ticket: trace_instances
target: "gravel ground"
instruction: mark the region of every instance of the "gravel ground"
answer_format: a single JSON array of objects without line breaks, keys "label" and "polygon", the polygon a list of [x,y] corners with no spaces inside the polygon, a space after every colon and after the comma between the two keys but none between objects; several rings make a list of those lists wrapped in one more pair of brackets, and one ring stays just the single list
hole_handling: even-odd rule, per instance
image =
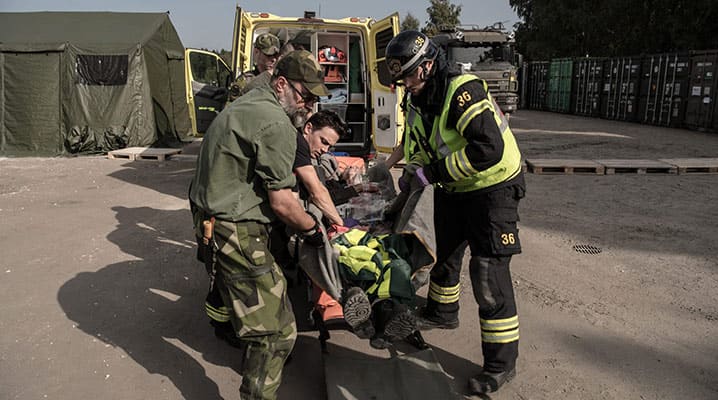
[{"label": "gravel ground", "polygon": [[[0,376],[0,399],[238,399],[240,352],[215,340],[201,309],[207,283],[203,268],[194,259],[194,245],[186,192],[195,165],[189,160],[167,162],[112,160],[101,157],[0,159]],[[512,267],[521,323],[520,353],[517,377],[492,399],[718,399],[718,263],[715,256],[718,245],[718,174],[670,175],[527,175],[528,193],[520,208],[523,254],[514,257]],[[718,156],[718,135],[550,113],[519,111],[510,120],[525,158],[599,159],[604,158],[650,159]],[[477,310],[466,275],[459,330],[426,332],[425,336],[460,393],[481,364]],[[317,332],[309,329],[299,336],[292,363],[287,366],[279,399],[320,399],[326,397]],[[388,351],[376,351],[346,331],[333,331],[331,348],[361,357],[389,358]],[[574,245],[590,245],[602,250],[597,255],[575,252]]]}]

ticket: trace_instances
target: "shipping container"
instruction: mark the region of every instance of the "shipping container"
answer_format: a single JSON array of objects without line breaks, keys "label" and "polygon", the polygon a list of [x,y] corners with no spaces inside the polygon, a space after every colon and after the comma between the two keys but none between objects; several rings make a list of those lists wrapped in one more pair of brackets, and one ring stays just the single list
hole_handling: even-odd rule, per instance
[{"label": "shipping container", "polygon": [[567,112],[587,116],[599,116],[604,118],[666,126],[718,132],[718,100],[715,94],[718,89],[718,50],[704,50],[700,51],[666,53],[634,57],[555,59],[548,62],[532,62],[528,65],[526,88],[529,109]]},{"label": "shipping container", "polygon": [[519,91],[519,98],[518,109],[524,109],[528,108],[528,78],[529,64],[525,61],[521,66],[518,71]]},{"label": "shipping container", "polygon": [[601,102],[601,114],[604,118],[628,121],[636,121],[637,111],[638,90],[641,77],[640,72],[641,62],[639,57],[619,57],[606,59],[603,66],[603,86]]},{"label": "shipping container", "polygon": [[717,130],[718,126],[718,118],[716,118],[715,92],[716,90],[716,77],[718,62],[718,51],[708,51],[706,52],[695,52],[690,55],[690,75],[685,120],[686,126],[693,129],[706,130]]},{"label": "shipping container", "polygon": [[551,60],[549,67],[549,79],[547,105],[549,111],[563,112],[567,113],[571,111],[571,90],[573,62],[572,58],[563,58]]},{"label": "shipping container", "polygon": [[574,114],[586,116],[600,116],[600,111],[602,90],[604,58],[579,58],[574,61],[574,76],[572,86],[572,110]]},{"label": "shipping container", "polygon": [[528,69],[528,108],[535,110],[547,110],[548,79],[548,75],[549,63],[545,61],[538,61],[534,62],[530,62]]},{"label": "shipping container", "polygon": [[677,127],[682,126],[685,115],[689,73],[689,57],[687,53],[682,54],[674,53],[643,56],[641,66],[641,79],[638,108],[638,121],[649,124]]}]

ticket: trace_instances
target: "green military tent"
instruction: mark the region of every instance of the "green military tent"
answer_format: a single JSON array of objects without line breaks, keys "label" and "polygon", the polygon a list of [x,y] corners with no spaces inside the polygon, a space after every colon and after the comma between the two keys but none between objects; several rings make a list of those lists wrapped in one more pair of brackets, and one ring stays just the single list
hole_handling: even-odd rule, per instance
[{"label": "green military tent", "polygon": [[191,129],[185,95],[184,64],[184,47],[167,13],[59,12],[32,12],[28,13],[0,13],[0,156],[43,156],[97,153],[132,146],[177,146],[188,136]]}]

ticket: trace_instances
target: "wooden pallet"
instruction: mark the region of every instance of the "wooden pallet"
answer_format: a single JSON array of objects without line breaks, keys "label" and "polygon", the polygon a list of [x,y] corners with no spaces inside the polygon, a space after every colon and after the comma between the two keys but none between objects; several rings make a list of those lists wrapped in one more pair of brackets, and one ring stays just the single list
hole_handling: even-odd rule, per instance
[{"label": "wooden pallet", "polygon": [[605,175],[620,174],[677,174],[678,170],[676,166],[662,161],[641,159],[599,159],[595,161],[605,166]]},{"label": "wooden pallet", "polygon": [[137,160],[151,160],[164,161],[168,156],[181,153],[181,149],[167,148],[132,147],[116,150],[108,152],[108,158],[113,159],[128,159],[132,161]]},{"label": "wooden pallet", "polygon": [[677,167],[678,174],[705,174],[718,173],[718,158],[674,158],[672,159],[659,159],[659,161],[674,165]]},{"label": "wooden pallet", "polygon": [[603,165],[591,160],[565,159],[532,159],[530,160],[526,160],[529,172],[536,174],[583,174],[604,175],[604,167]]}]

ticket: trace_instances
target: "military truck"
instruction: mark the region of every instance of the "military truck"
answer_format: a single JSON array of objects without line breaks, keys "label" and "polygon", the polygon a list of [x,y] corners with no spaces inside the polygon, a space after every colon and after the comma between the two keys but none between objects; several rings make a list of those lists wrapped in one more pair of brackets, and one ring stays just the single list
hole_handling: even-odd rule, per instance
[{"label": "military truck", "polygon": [[515,41],[512,33],[506,31],[502,23],[496,23],[491,26],[480,28],[475,25],[462,25],[450,30],[443,30],[431,38],[447,52],[448,60],[456,63],[465,71],[475,74],[487,82],[490,92],[504,113],[509,114],[517,109],[519,88],[517,76],[518,69],[522,62],[521,57],[515,50]]}]

